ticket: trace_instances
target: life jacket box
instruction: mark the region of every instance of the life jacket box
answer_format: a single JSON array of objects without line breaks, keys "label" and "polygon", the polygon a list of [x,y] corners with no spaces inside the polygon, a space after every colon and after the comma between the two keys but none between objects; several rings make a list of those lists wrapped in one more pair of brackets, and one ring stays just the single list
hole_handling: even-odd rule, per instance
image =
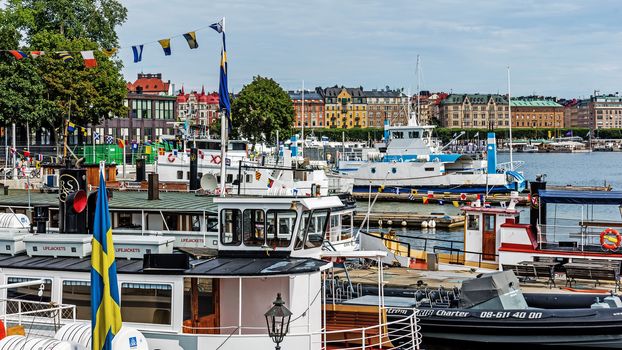
[{"label": "life jacket box", "polygon": [[115,258],[138,259],[142,259],[145,254],[161,254],[172,253],[175,239],[174,237],[162,236],[149,236],[127,235],[113,235],[113,239],[115,248]]},{"label": "life jacket box", "polygon": [[24,242],[24,238],[32,236],[32,234],[24,233],[4,232],[0,232],[0,254],[7,255],[14,255],[22,253],[26,251],[26,247]]},{"label": "life jacket box", "polygon": [[92,250],[91,243],[92,235],[66,234],[41,234],[39,235],[34,235],[24,238],[24,242],[26,246],[27,255],[31,256],[76,257],[83,258],[90,255]]}]

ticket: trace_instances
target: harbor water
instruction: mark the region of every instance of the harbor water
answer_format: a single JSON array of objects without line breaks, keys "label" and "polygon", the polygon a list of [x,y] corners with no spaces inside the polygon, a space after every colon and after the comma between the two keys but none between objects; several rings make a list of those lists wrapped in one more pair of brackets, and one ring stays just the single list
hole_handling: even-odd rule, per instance
[{"label": "harbor water", "polygon": [[[513,161],[523,161],[524,165],[519,169],[529,181],[535,180],[536,176],[543,174],[548,185],[599,186],[609,185],[615,190],[622,190],[622,157],[622,152],[594,152],[590,153],[513,153]],[[370,222],[370,228],[380,229],[385,232],[392,230],[397,233],[402,241],[410,243],[414,249],[426,247],[429,252],[436,246],[462,248],[461,243],[451,243],[446,241],[463,241],[463,235],[462,226],[454,229],[404,228],[395,222],[390,228],[385,225],[379,228],[377,222]],[[620,210],[612,206],[594,206],[589,208],[576,205],[552,205],[548,208],[549,225],[555,225],[560,227],[569,226],[583,218],[588,218],[615,221],[622,221]],[[461,211],[450,203],[443,205],[432,204],[428,205],[422,203],[419,198],[411,202],[377,202],[372,209],[375,212],[398,212],[428,214],[433,213],[452,215],[459,215]],[[521,223],[529,223],[529,211],[527,207],[519,207],[521,211],[520,219]],[[367,211],[368,201],[358,201],[357,205],[360,211]],[[509,162],[509,153],[501,153],[499,157],[499,162]],[[556,220],[552,221],[553,216]]]}]

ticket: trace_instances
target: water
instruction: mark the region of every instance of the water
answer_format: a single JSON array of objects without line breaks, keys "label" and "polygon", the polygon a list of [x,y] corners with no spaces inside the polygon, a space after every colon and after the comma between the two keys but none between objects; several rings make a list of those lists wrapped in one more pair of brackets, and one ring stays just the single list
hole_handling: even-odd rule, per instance
[{"label": "water", "polygon": [[[546,174],[546,179],[548,185],[601,186],[606,184],[612,186],[614,190],[622,191],[622,152],[595,152],[591,153],[513,153],[513,161],[524,161],[525,165],[518,170],[523,172],[529,181],[535,180],[536,175]],[[576,205],[548,205],[549,225],[570,226],[575,225],[582,216],[585,220],[589,217],[596,220],[622,221],[620,210],[614,206],[601,206],[583,207]],[[373,211],[418,213],[422,214],[439,213],[450,215],[459,215],[461,211],[450,204],[441,205],[425,205],[420,202],[412,202],[377,202],[374,206]],[[423,241],[413,237],[423,237],[462,241],[463,237],[462,227],[449,230],[443,229],[436,229],[404,228],[394,225],[393,229],[400,235],[402,240],[421,249]],[[525,207],[518,207],[522,209],[520,222],[529,223],[529,210]],[[509,153],[499,154],[499,162],[509,162]],[[357,205],[361,211],[365,211],[367,207],[367,201],[359,201]],[[432,242],[433,245],[448,247],[450,243],[444,242]],[[370,223],[370,227],[374,227],[378,223]],[[459,244],[453,247],[463,248]],[[386,233],[389,228],[382,228]],[[557,220],[553,221],[554,216]]]}]

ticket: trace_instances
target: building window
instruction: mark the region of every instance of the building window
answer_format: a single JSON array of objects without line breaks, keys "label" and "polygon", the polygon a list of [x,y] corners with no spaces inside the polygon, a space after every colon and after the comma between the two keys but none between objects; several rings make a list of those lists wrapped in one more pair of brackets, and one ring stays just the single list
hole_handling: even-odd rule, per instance
[{"label": "building window", "polygon": [[121,290],[121,315],[124,322],[130,322],[171,325],[172,288],[170,285],[162,284],[127,283],[122,283]]}]

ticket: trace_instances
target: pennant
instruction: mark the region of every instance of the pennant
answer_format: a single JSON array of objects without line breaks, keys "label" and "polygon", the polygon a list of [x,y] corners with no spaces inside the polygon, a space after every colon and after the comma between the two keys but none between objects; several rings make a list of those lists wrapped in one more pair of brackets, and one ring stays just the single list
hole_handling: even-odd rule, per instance
[{"label": "pennant", "polygon": [[16,60],[20,60],[24,58],[27,58],[27,56],[23,51],[15,50],[9,50],[10,53],[14,56]]},{"label": "pennant", "polygon": [[77,126],[73,123],[69,122],[67,125],[67,132],[69,133],[73,133],[75,130],[75,126]]},{"label": "pennant", "polygon": [[42,162],[44,158],[42,157],[44,157],[43,154],[39,154],[38,157],[38,161]]},{"label": "pennant", "polygon": [[86,128],[82,127],[81,126],[81,131],[85,137],[88,136],[88,130]]},{"label": "pennant", "polygon": [[214,23],[210,25],[210,27],[219,33],[223,33],[224,29],[223,20],[222,18],[219,22]]},{"label": "pennant", "polygon": [[145,148],[144,152],[146,155],[150,155],[152,152],[152,147],[150,146],[145,146]]},{"label": "pennant", "polygon": [[57,53],[60,59],[61,59],[65,62],[69,62],[73,60],[73,57],[68,53],[70,52],[65,51],[61,51]]},{"label": "pennant", "polygon": [[268,188],[272,188],[273,184],[274,184],[274,180],[272,179],[268,179]]},{"label": "pennant", "polygon": [[36,58],[40,56],[42,56],[46,53],[43,51],[31,51],[30,54],[32,58]]},{"label": "pennant", "polygon": [[423,204],[428,204],[429,198],[427,197],[422,197]]},{"label": "pennant", "polygon": [[458,208],[459,206],[459,202],[457,201],[453,201],[452,203],[454,207]]},{"label": "pennant", "polygon": [[196,39],[196,33],[193,31],[183,34],[183,35],[186,40],[188,44],[190,49],[194,49],[198,48],[198,43]]},{"label": "pennant", "polygon": [[108,135],[106,137],[106,144],[112,144],[114,140],[114,138],[112,136]]},{"label": "pennant", "polygon": [[132,46],[134,61],[134,63],[140,62],[142,60],[143,46],[144,45],[140,45],[136,46]]},{"label": "pennant", "polygon": [[89,51],[81,51],[81,54],[83,58],[85,67],[90,68],[95,67],[97,66],[97,62],[94,56],[94,52],[91,50]]},{"label": "pennant", "polygon": [[162,48],[166,57],[171,55],[170,40],[171,39],[160,39],[162,40],[158,40],[158,41],[162,47]]},{"label": "pennant", "polygon": [[105,56],[109,58],[115,54],[118,50],[118,48],[113,48],[109,49],[102,49],[101,51]]},{"label": "pennant", "polygon": [[125,145],[125,144],[123,140],[124,139],[117,138],[117,144],[119,148],[124,149]]},{"label": "pennant", "polygon": [[415,196],[411,193],[410,195],[409,193],[408,199],[411,201],[415,200]]},{"label": "pennant", "polygon": [[256,180],[260,180],[261,178],[261,173],[259,171],[255,171],[255,176]]},{"label": "pennant", "polygon": [[24,157],[30,157],[30,152],[26,150],[23,152]]},{"label": "pennant", "polygon": [[100,134],[98,132],[94,132],[93,135],[93,140],[95,141],[99,141],[100,139]]}]

